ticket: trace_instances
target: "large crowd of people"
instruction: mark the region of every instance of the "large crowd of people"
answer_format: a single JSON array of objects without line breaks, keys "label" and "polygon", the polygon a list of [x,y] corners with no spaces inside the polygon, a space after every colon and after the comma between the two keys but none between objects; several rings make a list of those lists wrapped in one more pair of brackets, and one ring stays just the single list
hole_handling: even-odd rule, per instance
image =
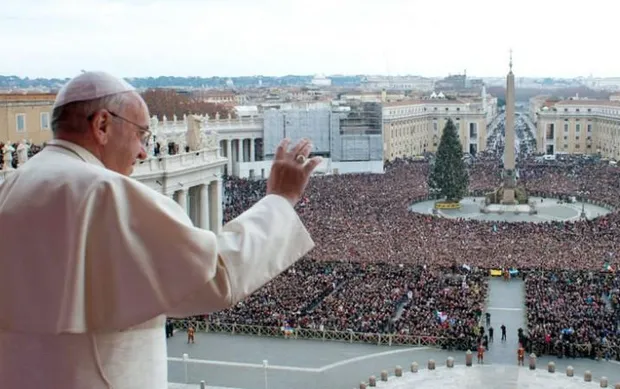
[{"label": "large crowd of people", "polygon": [[[302,327],[467,339],[464,345],[479,335],[478,326],[486,295],[486,270],[497,268],[516,268],[529,273],[526,291],[529,339],[538,352],[572,354],[569,346],[555,347],[555,342],[578,345],[577,351],[589,344],[588,355],[596,355],[597,350],[617,350],[620,345],[618,334],[618,273],[603,270],[619,269],[620,215],[615,212],[594,219],[570,222],[516,223],[453,219],[407,212],[411,204],[429,197],[427,182],[429,163],[398,160],[386,165],[384,174],[356,174],[323,176],[312,179],[305,197],[296,207],[317,245],[299,264],[235,308],[212,315],[209,319],[228,323]],[[530,158],[520,162],[521,180],[529,192],[556,198],[578,197],[605,204],[614,209],[620,207],[620,169],[584,158],[567,158],[561,161],[541,161]],[[224,220],[231,220],[265,195],[265,181],[226,178]],[[470,164],[470,190],[481,193],[496,188],[501,181],[501,164],[493,155]],[[605,351],[603,357],[619,358],[618,352]],[[462,264],[473,270],[463,273]]]},{"label": "large crowd of people", "polygon": [[[448,269],[388,263],[329,262],[304,259],[273,281],[233,308],[209,315],[209,321],[219,324],[234,324],[300,328],[333,331],[350,331],[360,333],[388,333],[426,338],[426,342],[434,341],[444,346],[467,348],[476,343],[478,326],[483,308],[487,287],[486,272],[474,269]],[[450,344],[437,339],[460,340]]]},{"label": "large crowd of people", "polygon": [[[458,262],[485,268],[558,269],[567,264],[580,269],[600,269],[604,257],[617,265],[620,258],[608,256],[616,252],[620,222],[619,213],[611,213],[593,220],[569,222],[529,223],[493,222],[444,218],[407,212],[407,208],[414,202],[427,198],[429,194],[427,185],[428,163],[401,161],[387,165],[385,174],[361,174],[333,175],[312,179],[305,196],[298,206],[299,213],[318,245],[309,253],[308,258],[319,261],[340,261],[405,263],[448,267]],[[583,197],[615,207],[620,207],[620,169],[607,165],[575,162],[535,164],[528,162],[522,170],[528,191],[555,197],[570,196]],[[265,182],[242,179],[227,179],[225,197],[225,220],[231,220],[265,194]],[[500,183],[500,168],[486,161],[481,167],[472,166],[471,190],[491,190]]]},{"label": "large crowd of people", "polygon": [[543,271],[528,275],[526,282],[526,304],[528,313],[529,333],[533,348],[538,354],[553,353],[559,356],[619,359],[620,334],[618,332],[618,315],[620,299],[620,278],[611,272],[577,271]]}]

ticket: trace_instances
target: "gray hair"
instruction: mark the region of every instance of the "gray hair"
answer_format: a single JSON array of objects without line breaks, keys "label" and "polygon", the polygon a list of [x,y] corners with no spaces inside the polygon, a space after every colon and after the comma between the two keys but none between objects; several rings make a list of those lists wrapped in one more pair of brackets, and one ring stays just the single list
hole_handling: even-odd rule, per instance
[{"label": "gray hair", "polygon": [[61,132],[71,132],[75,133],[84,132],[86,128],[87,118],[92,114],[102,109],[107,109],[113,111],[118,111],[123,109],[125,105],[130,104],[135,97],[135,93],[119,93],[92,100],[74,102],[54,108],[52,112],[51,128],[54,134]]}]

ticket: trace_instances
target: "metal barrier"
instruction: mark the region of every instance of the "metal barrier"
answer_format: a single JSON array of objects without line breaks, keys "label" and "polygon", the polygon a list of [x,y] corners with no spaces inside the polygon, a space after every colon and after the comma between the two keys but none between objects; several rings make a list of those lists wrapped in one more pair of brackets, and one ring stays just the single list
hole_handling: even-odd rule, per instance
[{"label": "metal barrier", "polygon": [[185,330],[191,326],[197,331],[271,337],[345,342],[350,343],[361,343],[392,346],[393,345],[426,346],[442,348],[452,345],[462,344],[463,340],[455,338],[428,336],[417,336],[400,334],[378,333],[362,333],[350,331],[322,330],[295,327],[290,333],[285,332],[281,327],[277,327],[223,323],[214,323],[206,321],[189,319],[172,319],[173,324],[176,329]]},{"label": "metal barrier", "polygon": [[[383,333],[362,333],[350,331],[324,330],[301,328],[295,328],[290,332],[286,332],[280,327],[236,324],[232,323],[214,323],[202,320],[190,319],[172,319],[173,324],[176,329],[185,330],[191,326],[197,331],[269,337],[278,338],[315,340],[345,342],[350,343],[360,343],[393,346],[422,346],[440,348],[459,348],[466,340],[458,338],[441,337]],[[612,358],[620,356],[620,346],[608,346],[602,349],[604,355],[608,350],[611,354]],[[553,349],[542,352],[539,343],[534,343],[535,351],[541,354],[554,355]],[[587,344],[575,344],[575,349],[582,353],[589,349]]]}]

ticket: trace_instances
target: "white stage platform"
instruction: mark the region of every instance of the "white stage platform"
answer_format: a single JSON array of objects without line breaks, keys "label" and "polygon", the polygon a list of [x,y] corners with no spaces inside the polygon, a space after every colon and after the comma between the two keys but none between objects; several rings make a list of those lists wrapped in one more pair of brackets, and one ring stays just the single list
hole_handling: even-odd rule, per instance
[{"label": "white stage platform", "polygon": [[498,213],[502,212],[509,213],[513,213],[517,212],[522,213],[529,213],[532,208],[530,205],[526,204],[505,205],[499,204],[490,204],[486,206],[486,210],[491,213]]}]

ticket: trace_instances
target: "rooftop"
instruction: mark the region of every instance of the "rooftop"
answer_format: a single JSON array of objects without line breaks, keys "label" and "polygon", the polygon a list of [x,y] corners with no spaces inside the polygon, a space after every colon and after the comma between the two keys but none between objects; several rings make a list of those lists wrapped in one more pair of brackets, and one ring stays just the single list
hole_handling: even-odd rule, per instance
[{"label": "rooftop", "polygon": [[563,100],[556,103],[557,106],[601,106],[620,107],[620,101],[600,100]]},{"label": "rooftop", "polygon": [[4,94],[0,94],[0,102],[17,102],[40,101],[49,101],[53,102],[55,100],[56,94],[52,93],[8,93]]},{"label": "rooftop", "polygon": [[421,100],[404,100],[396,102],[390,102],[382,104],[385,107],[394,107],[414,105],[463,105],[468,103],[458,99],[454,100],[444,99],[437,99]]}]

